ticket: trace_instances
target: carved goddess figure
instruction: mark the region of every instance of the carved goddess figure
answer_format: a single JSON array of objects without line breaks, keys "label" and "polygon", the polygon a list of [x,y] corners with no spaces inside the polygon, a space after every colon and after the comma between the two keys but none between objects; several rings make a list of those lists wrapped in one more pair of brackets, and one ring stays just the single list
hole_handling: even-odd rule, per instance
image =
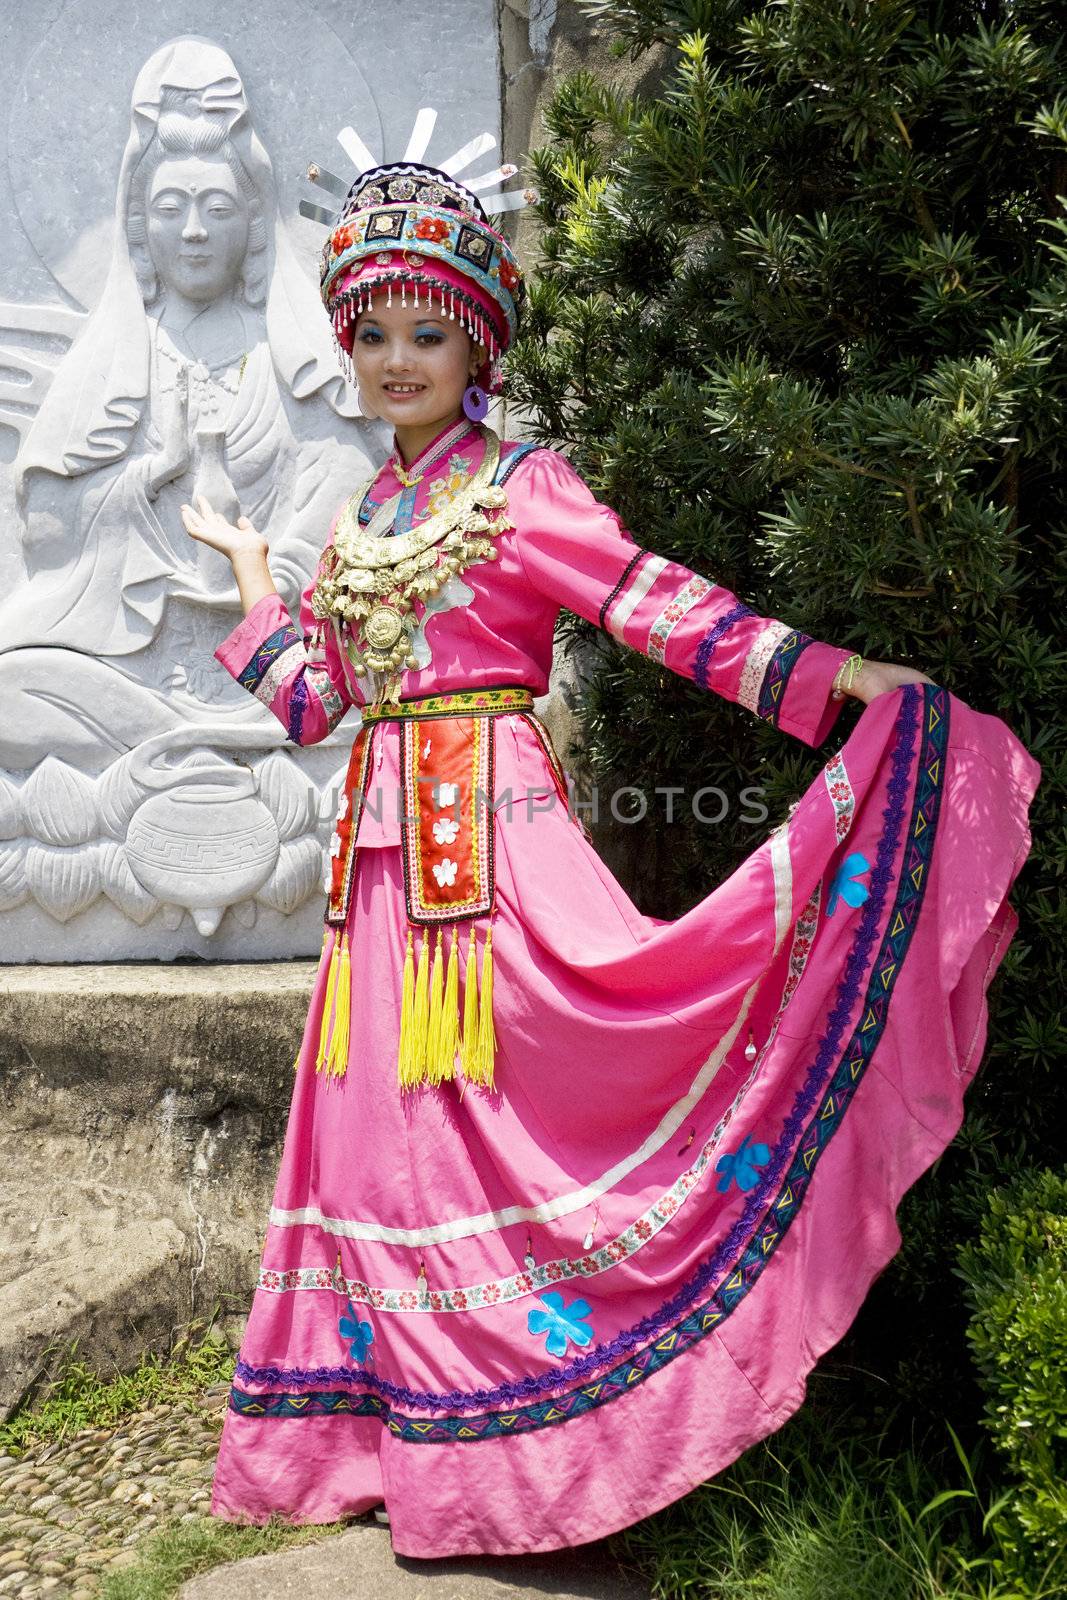
[{"label": "carved goddess figure", "polygon": [[[132,682],[129,690],[109,688],[125,704],[143,686],[149,698],[136,720],[147,734],[174,720],[176,701],[161,708],[158,691],[173,659],[133,661],[157,637],[170,599],[199,610],[238,604],[226,562],[211,550],[190,551],[178,528],[177,504],[199,493],[236,515],[238,504],[268,532],[274,580],[295,600],[315,565],[323,528],[353,480],[365,475],[362,429],[345,426],[340,444],[338,418],[358,414],[338,375],[312,283],[305,278],[279,219],[270,161],[252,127],[242,81],[225,50],[191,36],[170,42],[145,63],[133,90],[131,130],[119,174],[114,253],[102,297],[59,369],[15,464],[29,577],[0,615],[0,650],[20,653],[0,663],[0,678],[20,696],[19,709],[34,723],[36,711],[20,697],[54,692],[75,673],[83,689],[72,700],[85,702],[85,661],[42,661],[40,647],[55,646],[103,659]],[[77,756],[84,733],[67,725],[57,731],[60,747]],[[0,766],[20,751],[0,742]],[[177,712],[203,712],[178,698]]]}]

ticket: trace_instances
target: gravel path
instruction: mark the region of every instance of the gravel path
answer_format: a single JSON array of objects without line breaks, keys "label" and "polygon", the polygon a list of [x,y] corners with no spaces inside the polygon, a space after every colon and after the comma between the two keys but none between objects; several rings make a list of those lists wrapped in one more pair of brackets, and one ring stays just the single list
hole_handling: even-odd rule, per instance
[{"label": "gravel path", "polygon": [[46,1595],[58,1600],[94,1600],[101,1574],[136,1561],[135,1544],[165,1521],[196,1519],[208,1512],[211,1480],[226,1398],[226,1385],[207,1390],[198,1409],[169,1403],[134,1415],[113,1428],[85,1430],[60,1443],[38,1446],[17,1457],[0,1452],[0,1595],[26,1600]]}]

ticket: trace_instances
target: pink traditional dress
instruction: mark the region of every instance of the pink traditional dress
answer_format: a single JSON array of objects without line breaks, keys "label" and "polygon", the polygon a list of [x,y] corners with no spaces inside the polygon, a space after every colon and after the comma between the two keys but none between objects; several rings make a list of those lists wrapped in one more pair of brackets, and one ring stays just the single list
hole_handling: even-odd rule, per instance
[{"label": "pink traditional dress", "polygon": [[[1004,724],[923,683],[878,696],[781,825],[691,911],[672,923],[640,915],[573,818],[549,742],[528,698],[545,692],[559,607],[599,623],[618,639],[814,747],[829,737],[839,705],[829,691],[846,654],[754,612],[717,584],[638,546],[557,452],[508,442],[461,421],[398,475],[392,463],[342,509],[297,623],[276,596],[260,600],[216,655],[303,745],[323,738],[343,716],[362,717],[329,857],[326,939],[306,1026],[259,1278],[237,1366],[215,1477],[213,1509],[219,1517],[329,1522],[386,1502],[396,1551],[414,1557],[549,1549],[596,1539],[651,1513],[717,1472],[797,1410],[813,1363],[840,1338],[900,1241],[894,1213],[902,1195],[952,1139],[986,1038],[986,989],[1016,928],[1007,894],[1028,850],[1027,812],[1039,769]],[[416,607],[401,670],[366,668],[389,650],[388,617],[364,628],[355,657],[324,610],[335,551],[381,536],[417,553],[419,532],[467,491],[481,479],[483,552]]]},{"label": "pink traditional dress", "polygon": [[[800,1405],[809,1368],[846,1330],[873,1278],[899,1246],[894,1212],[901,1195],[953,1137],[985,1036],[985,990],[1016,924],[1005,895],[1028,849],[1026,813],[1038,770],[1006,728],[935,687],[915,685],[878,697],[785,823],[695,909],[671,924],[641,916],[591,848],[560,795],[544,732],[527,710],[484,716],[494,772],[494,1089],[457,1077],[401,1093],[397,1065],[406,943],[403,746],[414,729],[427,773],[444,719],[370,723],[370,774],[344,927],[351,956],[347,1071],[316,1071],[333,937],[312,997],[267,1240],[216,1471],[216,1513],[327,1522],[386,1500],[397,1551],[416,1556],[541,1549],[593,1539],[649,1513],[723,1467]],[[814,745],[827,736],[838,708],[829,688],[845,654],[754,614],[723,589],[637,546],[558,453],[505,444],[499,474],[514,527],[495,540],[496,559],[465,570],[471,599],[433,615],[424,630],[432,661],[404,675],[403,698],[547,687],[555,616],[563,604],[661,662]],[[322,738],[353,705],[348,675],[331,643],[315,667],[303,640],[315,636],[308,598],[298,630],[277,597],[262,600],[216,652],[223,665],[268,703],[298,744]],[[411,497],[411,522],[480,464],[484,433],[463,423],[428,450],[439,455]],[[424,786],[443,824],[434,865],[456,860],[453,801]],[[369,494],[378,503],[404,491],[387,466]],[[470,944],[445,924],[465,972]]]}]

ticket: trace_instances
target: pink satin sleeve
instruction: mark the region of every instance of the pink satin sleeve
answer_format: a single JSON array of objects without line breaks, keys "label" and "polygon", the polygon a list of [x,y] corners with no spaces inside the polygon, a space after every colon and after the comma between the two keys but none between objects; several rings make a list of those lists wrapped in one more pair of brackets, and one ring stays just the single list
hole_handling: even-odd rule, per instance
[{"label": "pink satin sleeve", "polygon": [[548,598],[605,628],[624,643],[701,686],[739,704],[810,745],[820,744],[833,726],[842,704],[830,696],[833,677],[850,652],[817,642],[787,624],[757,615],[725,588],[679,564],[638,547],[615,513],[598,501],[563,455],[538,449],[521,462],[507,482],[509,514],[516,526],[515,546],[529,583]]},{"label": "pink satin sleeve", "polygon": [[328,634],[321,649],[312,653],[307,646],[313,630],[309,585],[301,598],[299,630],[295,625],[287,608],[277,593],[262,598],[214,651],[215,657],[232,677],[272,712],[295,744],[308,745],[326,738],[352,704],[337,646]]}]

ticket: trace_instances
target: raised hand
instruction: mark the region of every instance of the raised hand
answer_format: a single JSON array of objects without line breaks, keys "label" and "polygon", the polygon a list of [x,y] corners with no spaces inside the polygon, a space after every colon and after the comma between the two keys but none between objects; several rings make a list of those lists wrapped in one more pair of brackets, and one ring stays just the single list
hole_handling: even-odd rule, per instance
[{"label": "raised hand", "polygon": [[263,597],[277,592],[267,564],[267,541],[256,530],[247,517],[240,515],[234,525],[213,509],[205,496],[198,495],[196,508],[185,503],[181,508],[183,525],[191,537],[218,551],[230,560],[237,583],[242,608],[246,615]]},{"label": "raised hand", "polygon": [[267,552],[267,542],[246,516],[239,516],[235,524],[230,522],[220,513],[214,510],[204,494],[196,497],[196,507],[185,503],[180,508],[183,524],[187,533],[193,538],[220,552],[233,562],[236,557],[259,556],[265,559]]},{"label": "raised hand", "polygon": [[184,365],[179,368],[172,401],[165,426],[162,450],[152,457],[149,464],[150,475],[146,488],[149,499],[155,499],[163,485],[179,478],[187,471],[190,464],[190,449],[188,419],[189,407],[188,368]]}]

